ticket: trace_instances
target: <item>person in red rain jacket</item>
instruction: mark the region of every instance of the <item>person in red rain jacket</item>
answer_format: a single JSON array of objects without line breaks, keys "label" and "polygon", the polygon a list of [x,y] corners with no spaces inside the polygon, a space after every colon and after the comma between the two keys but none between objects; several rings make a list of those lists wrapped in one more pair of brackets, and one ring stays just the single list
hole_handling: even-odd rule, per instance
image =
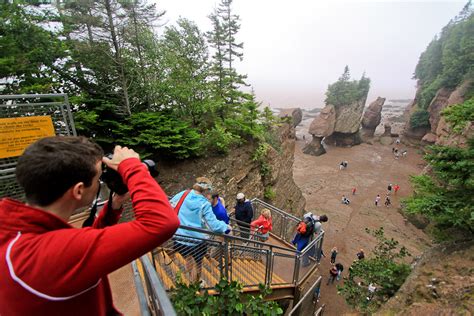
[{"label": "person in red rain jacket", "polygon": [[[179,226],[179,221],[165,194],[139,159],[139,155],[129,148],[116,146],[112,159],[103,158],[102,148],[83,137],[46,137],[30,145],[19,159],[16,168],[17,181],[25,190],[26,204],[5,197],[0,203],[0,315],[115,315],[120,314],[114,307],[107,275],[153,249],[171,237]],[[92,226],[80,229],[71,227],[67,222],[74,210],[91,204],[98,193],[102,162],[120,173],[130,192],[136,220],[126,223],[117,224],[122,211],[122,204],[125,200],[125,196],[114,196],[96,219]]]},{"label": "person in red rain jacket", "polygon": [[266,209],[263,209],[261,214],[258,219],[252,222],[251,223],[251,228],[254,228],[259,233],[259,237],[262,241],[266,241],[269,237],[269,233],[272,229],[272,219],[270,210]]}]

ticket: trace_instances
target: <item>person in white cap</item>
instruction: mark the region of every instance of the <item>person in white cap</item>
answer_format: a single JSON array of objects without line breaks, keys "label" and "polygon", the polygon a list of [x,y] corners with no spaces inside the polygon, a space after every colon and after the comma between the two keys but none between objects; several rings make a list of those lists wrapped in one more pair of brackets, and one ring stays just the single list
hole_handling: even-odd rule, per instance
[{"label": "person in white cap", "polygon": [[235,217],[239,226],[240,230],[240,234],[242,238],[249,238],[250,223],[252,222],[253,216],[253,209],[251,203],[248,199],[245,199],[245,195],[242,193],[238,193],[236,198],[237,202],[235,208]]}]

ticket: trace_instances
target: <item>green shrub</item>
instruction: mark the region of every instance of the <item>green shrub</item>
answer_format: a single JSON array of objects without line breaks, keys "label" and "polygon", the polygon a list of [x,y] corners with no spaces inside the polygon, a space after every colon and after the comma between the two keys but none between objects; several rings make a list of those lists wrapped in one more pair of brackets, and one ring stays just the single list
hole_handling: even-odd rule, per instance
[{"label": "green shrub", "polygon": [[170,114],[159,112],[142,112],[130,115],[125,124],[121,124],[116,131],[120,138],[119,142],[127,146],[134,148],[144,155],[156,154],[172,158],[182,159],[199,155],[201,149],[199,133],[186,122],[176,119]]},{"label": "green shrub", "polygon": [[171,300],[178,315],[269,315],[280,315],[284,312],[275,301],[265,301],[264,297],[271,293],[271,290],[260,284],[260,294],[255,296],[242,294],[243,285],[235,281],[230,282],[223,277],[216,286],[215,289],[218,294],[210,296],[207,290],[201,290],[200,281],[186,285],[178,275],[176,286],[171,292]]},{"label": "green shrub", "polygon": [[414,188],[414,195],[405,201],[407,212],[415,214],[423,214],[445,229],[454,228],[468,232],[474,233],[474,139],[469,139],[469,148],[460,148],[444,146],[433,146],[429,147],[430,152],[423,158],[432,166],[433,173],[417,176],[410,178]]},{"label": "green shrub", "polygon": [[270,186],[269,186],[265,188],[264,193],[264,198],[270,201],[271,201],[276,197],[276,193],[272,187]]},{"label": "green shrub", "polygon": [[426,128],[430,127],[429,116],[429,112],[423,109],[419,109],[413,113],[410,118],[410,127],[413,128],[421,128],[426,127]]},{"label": "green shrub", "polygon": [[350,74],[348,66],[346,66],[344,72],[340,78],[334,83],[329,85],[326,94],[325,104],[331,104],[337,107],[351,104],[358,101],[366,99],[368,92],[370,88],[370,79],[363,75],[360,80],[350,80]]},{"label": "green shrub", "polygon": [[444,109],[442,113],[446,120],[452,127],[454,132],[458,133],[462,132],[468,122],[474,122],[474,98],[471,99],[464,102],[464,103],[451,106]]},{"label": "green shrub", "polygon": [[436,80],[422,89],[420,95],[420,100],[418,104],[421,109],[428,109],[429,106],[432,100],[435,96],[437,92],[440,88],[441,84],[440,80]]},{"label": "green shrub", "polygon": [[257,162],[264,160],[268,151],[270,147],[269,144],[265,143],[260,143],[259,145],[252,156],[252,161]]},{"label": "green shrub", "polygon": [[217,125],[205,133],[203,142],[206,149],[210,152],[221,154],[227,154],[231,147],[234,145],[240,144],[242,141],[240,137],[233,134],[220,125]]},{"label": "green shrub", "polygon": [[[410,255],[404,246],[397,249],[399,245],[398,241],[385,237],[383,227],[375,231],[371,231],[366,228],[366,232],[369,233],[376,238],[378,242],[371,255],[362,260],[354,261],[350,267],[348,277],[344,279],[344,286],[338,286],[338,293],[342,295],[348,304],[365,313],[372,314],[385,302],[395,294],[410,273],[411,270],[409,265],[397,262],[398,260]],[[376,290],[371,300],[367,300],[368,293],[368,285],[371,283],[376,286]]]}]

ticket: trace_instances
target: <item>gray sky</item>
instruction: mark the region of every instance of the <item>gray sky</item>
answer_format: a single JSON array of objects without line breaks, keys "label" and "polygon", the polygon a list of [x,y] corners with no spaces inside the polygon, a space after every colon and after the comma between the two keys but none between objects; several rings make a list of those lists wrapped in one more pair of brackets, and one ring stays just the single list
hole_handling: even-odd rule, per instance
[{"label": "gray sky", "polygon": [[[248,75],[247,82],[253,86],[258,100],[273,107],[290,107],[297,106],[305,108],[323,107],[324,95],[328,85],[336,80],[342,74],[345,64],[349,65],[353,78],[359,79],[364,70],[372,82],[369,98],[369,103],[378,96],[392,98],[414,98],[416,82],[411,79],[419,57],[433,37],[459,12],[467,1],[463,0],[439,1],[371,1],[347,0],[343,1],[329,0],[234,0],[233,11],[241,17],[241,29],[237,38],[244,43],[244,60],[236,66],[240,72]],[[211,26],[207,17],[218,4],[220,0],[162,0],[157,2],[160,9],[166,10],[165,20],[172,24],[180,15],[196,22],[202,31],[208,31]]]}]

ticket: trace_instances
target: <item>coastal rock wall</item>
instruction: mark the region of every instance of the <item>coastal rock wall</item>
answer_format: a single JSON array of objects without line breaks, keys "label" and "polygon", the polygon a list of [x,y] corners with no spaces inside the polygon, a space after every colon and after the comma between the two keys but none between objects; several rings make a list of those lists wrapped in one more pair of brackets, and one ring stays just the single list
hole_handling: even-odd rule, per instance
[{"label": "coastal rock wall", "polygon": [[298,214],[304,209],[306,202],[300,190],[293,181],[293,167],[295,143],[295,130],[290,124],[284,124],[279,131],[280,146],[276,149],[270,147],[264,160],[269,170],[263,177],[261,162],[251,160],[258,145],[254,144],[247,144],[234,149],[225,157],[211,157],[188,160],[180,162],[167,162],[160,166],[160,175],[158,179],[160,184],[168,195],[173,195],[185,189],[189,188],[194,184],[196,177],[205,176],[212,180],[215,189],[225,200],[228,211],[232,211],[235,204],[235,197],[238,192],[243,192],[249,198],[257,197],[263,200],[265,191],[273,193],[273,198],[268,202],[286,211]]},{"label": "coastal rock wall", "polygon": [[[433,144],[466,147],[468,138],[474,136],[474,127],[472,123],[468,123],[464,130],[460,133],[454,133],[441,114],[445,108],[455,104],[463,103],[467,92],[471,88],[473,83],[470,81],[465,81],[455,89],[446,88],[444,87],[439,89],[428,107],[430,128],[414,128],[410,127],[410,117],[417,108],[416,99],[407,109],[407,118],[406,125],[403,135],[409,141],[416,142],[420,140],[422,144]],[[420,93],[417,90],[417,95]]]},{"label": "coastal rock wall", "polygon": [[281,118],[290,117],[293,124],[293,128],[294,127],[298,126],[301,122],[303,117],[303,113],[301,109],[302,108],[292,108],[288,109],[281,109],[280,114],[279,112],[279,117]]},{"label": "coastal rock wall", "polygon": [[386,99],[379,97],[369,105],[366,109],[363,116],[361,124],[362,126],[361,134],[362,138],[366,138],[373,137],[376,129],[379,124],[380,124],[382,116],[382,109]]}]

